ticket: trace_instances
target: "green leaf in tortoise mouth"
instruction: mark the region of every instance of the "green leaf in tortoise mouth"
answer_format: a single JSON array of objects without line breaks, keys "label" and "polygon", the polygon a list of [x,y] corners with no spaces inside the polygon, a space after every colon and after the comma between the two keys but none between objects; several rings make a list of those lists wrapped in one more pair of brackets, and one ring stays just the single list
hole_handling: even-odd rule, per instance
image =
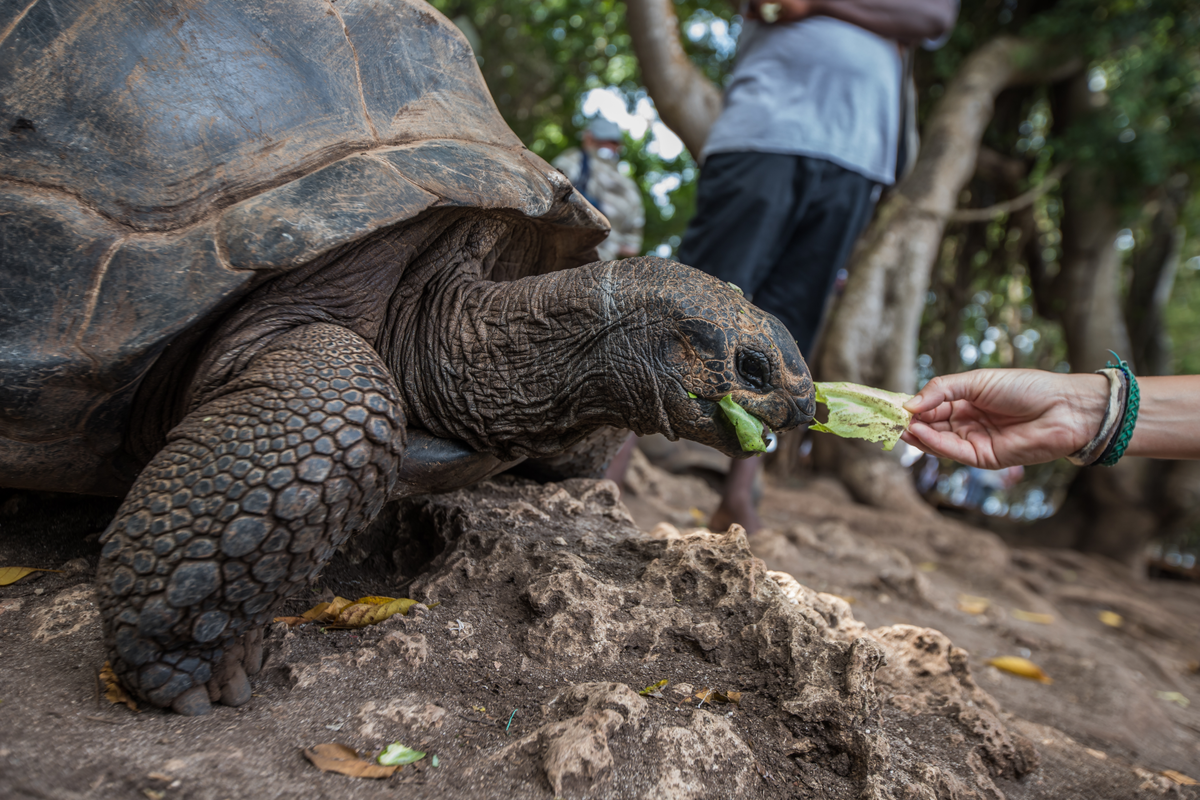
[{"label": "green leaf in tortoise mouth", "polygon": [[902,407],[910,399],[910,395],[844,382],[814,383],[817,402],[827,405],[829,414],[827,423],[812,423],[810,430],[832,433],[844,438],[857,438],[875,442],[882,442],[884,451],[891,451],[912,420],[912,414]]},{"label": "green leaf in tortoise mouth", "polygon": [[765,423],[740,406],[733,400],[732,395],[727,395],[720,400],[718,404],[735,429],[738,439],[743,451],[750,452],[765,452],[767,445],[764,439],[764,435],[768,430]]}]

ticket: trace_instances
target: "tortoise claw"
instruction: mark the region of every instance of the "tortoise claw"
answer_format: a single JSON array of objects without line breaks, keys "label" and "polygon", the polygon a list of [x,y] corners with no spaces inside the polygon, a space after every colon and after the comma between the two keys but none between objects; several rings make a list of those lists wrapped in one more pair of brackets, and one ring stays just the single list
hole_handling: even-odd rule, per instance
[{"label": "tortoise claw", "polygon": [[226,671],[225,682],[221,689],[220,702],[225,705],[235,707],[245,704],[251,697],[251,687],[246,673],[241,664],[236,664]]},{"label": "tortoise claw", "polygon": [[207,689],[203,686],[196,686],[177,696],[171,704],[171,708],[177,713],[184,716],[199,716],[206,715],[212,712],[212,707]]},{"label": "tortoise claw", "polygon": [[262,667],[263,659],[263,628],[255,628],[246,633],[242,639],[244,654],[242,662],[246,675],[255,675],[259,673]]}]

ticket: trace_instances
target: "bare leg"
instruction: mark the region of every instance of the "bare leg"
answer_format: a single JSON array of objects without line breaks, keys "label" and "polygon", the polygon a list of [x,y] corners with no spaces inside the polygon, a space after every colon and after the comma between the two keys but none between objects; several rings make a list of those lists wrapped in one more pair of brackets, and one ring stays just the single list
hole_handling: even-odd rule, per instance
[{"label": "bare leg", "polygon": [[734,459],[726,478],[724,493],[719,506],[710,519],[709,528],[715,532],[725,531],[734,523],[742,525],[748,535],[756,533],[763,527],[758,515],[753,497],[753,487],[756,479],[761,472],[763,463],[761,458],[753,457],[744,459]]},{"label": "bare leg", "polygon": [[629,434],[627,439],[614,456],[605,473],[606,478],[613,481],[623,488],[626,474],[632,457],[632,453],[636,446],[637,438],[635,434]]},{"label": "bare leg", "polygon": [[278,601],[310,582],[319,572],[340,543],[375,517],[394,484],[403,452],[404,423],[395,382],[373,349],[363,339],[336,325],[313,324],[282,335],[255,357],[244,371],[187,416],[168,436],[168,443],[143,470],[104,537],[99,576],[99,595],[110,658],[122,684],[150,703],[191,715],[208,713],[211,699],[239,706],[251,696],[246,673],[256,671],[261,662],[260,630]]}]

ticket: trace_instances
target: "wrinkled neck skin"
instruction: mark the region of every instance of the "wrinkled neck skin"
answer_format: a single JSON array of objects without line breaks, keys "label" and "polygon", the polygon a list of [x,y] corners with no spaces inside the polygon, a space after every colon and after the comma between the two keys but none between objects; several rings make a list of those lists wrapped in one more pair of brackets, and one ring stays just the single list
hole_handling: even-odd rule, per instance
[{"label": "wrinkled neck skin", "polygon": [[480,219],[451,230],[411,268],[417,273],[431,272],[430,280],[404,281],[409,290],[423,293],[419,300],[398,292],[378,347],[385,361],[394,368],[412,424],[441,437],[458,439],[504,460],[557,454],[602,425],[630,428],[637,433],[672,432],[659,385],[667,373],[657,352],[668,320],[656,317],[657,303],[647,302],[648,270],[618,268],[608,262],[504,283],[480,279],[486,261],[496,253],[521,246],[505,239],[515,234],[503,221]]},{"label": "wrinkled neck skin", "polygon": [[478,210],[457,210],[433,214],[369,241],[349,246],[266,282],[222,318],[196,347],[174,348],[149,375],[139,399],[138,415],[162,424],[145,424],[127,445],[145,461],[161,446],[166,434],[188,411],[228,390],[236,376],[281,333],[318,321],[347,327],[373,345],[390,368],[403,397],[408,424],[507,460],[558,454],[601,425],[626,427],[640,433],[663,432],[675,438],[662,400],[663,362],[661,350],[667,320],[656,301],[639,287],[653,285],[649,270],[601,264],[512,281],[491,282],[481,276],[511,274],[538,256],[539,238],[528,222]]}]

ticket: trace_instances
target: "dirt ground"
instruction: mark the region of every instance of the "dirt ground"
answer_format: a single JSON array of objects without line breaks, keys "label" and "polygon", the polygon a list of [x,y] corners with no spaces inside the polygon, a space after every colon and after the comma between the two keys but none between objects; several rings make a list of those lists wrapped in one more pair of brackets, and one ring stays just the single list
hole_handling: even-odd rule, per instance
[{"label": "dirt ground", "polygon": [[[773,798],[937,800],[968,798],[1200,798],[1187,776],[1200,776],[1200,585],[1139,579],[1118,566],[1072,552],[1010,548],[993,535],[938,516],[906,517],[856,505],[830,481],[767,483],[762,509],[769,531],[754,537],[694,530],[718,499],[706,481],[654,468],[638,454],[623,498],[609,482],[577,481],[544,485],[503,477],[465,491],[401,502],[336,558],[313,589],[280,611],[295,614],[331,596],[404,595],[422,602],[410,615],[354,632],[274,624],[266,634],[266,660],[249,704],[196,719],[111,705],[100,696],[101,634],[91,586],[98,554],[96,543],[115,502],[25,493],[0,496],[0,566],[55,567],[0,589],[0,798]],[[340,741],[370,758],[394,740],[429,754],[387,779],[368,780],[321,772],[304,759],[303,748]],[[1053,682],[1028,680],[987,665],[999,656],[1022,656],[1036,663]],[[666,679],[657,697],[637,693]]]}]

